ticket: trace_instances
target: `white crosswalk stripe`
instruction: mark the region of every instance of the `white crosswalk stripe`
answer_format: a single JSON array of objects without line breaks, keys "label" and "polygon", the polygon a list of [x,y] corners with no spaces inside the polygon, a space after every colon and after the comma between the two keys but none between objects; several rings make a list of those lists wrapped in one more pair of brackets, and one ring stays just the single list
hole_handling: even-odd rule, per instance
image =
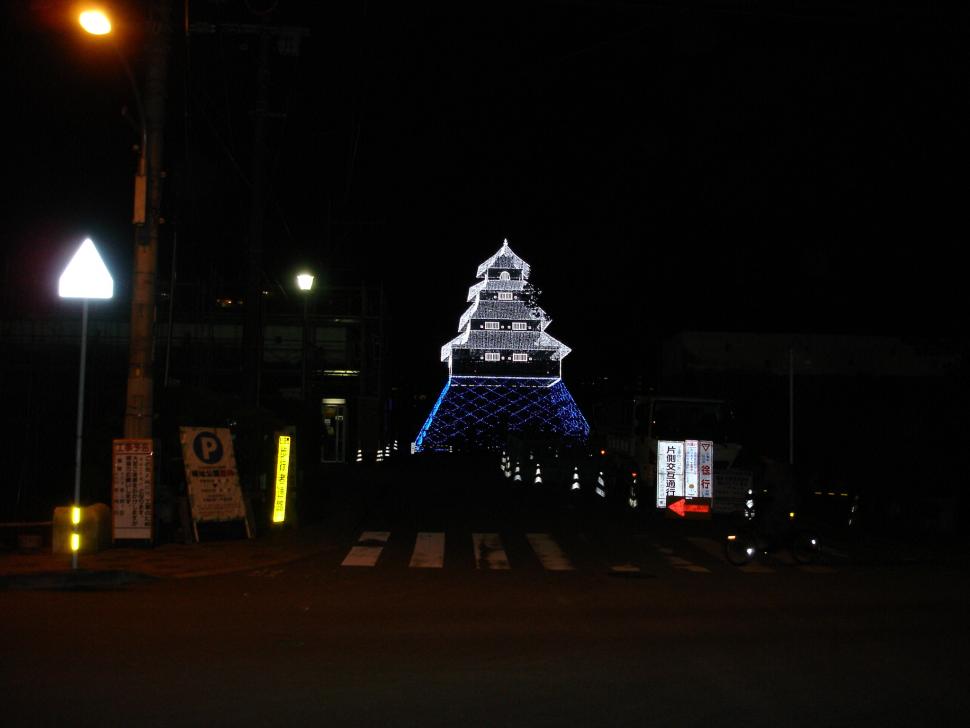
[{"label": "white crosswalk stripe", "polygon": [[409,565],[413,568],[442,568],[444,562],[445,534],[440,532],[419,532],[416,538],[415,545]]},{"label": "white crosswalk stripe", "polygon": [[342,566],[373,567],[377,562],[391,534],[385,531],[365,531],[360,536],[357,544],[350,551],[342,563]]},{"label": "white crosswalk stripe", "polygon": [[549,534],[541,533],[529,533],[527,539],[545,569],[555,571],[564,571],[573,570],[573,565]]},{"label": "white crosswalk stripe", "polygon": [[[727,564],[723,549],[723,543],[713,538],[699,537],[685,537],[686,543],[680,541],[671,545],[653,544],[656,550],[671,568],[692,573],[710,573],[708,566],[703,565],[706,559],[691,556],[692,549],[698,549],[718,563]],[[499,533],[472,533],[473,561],[477,570],[510,570],[512,566]],[[391,531],[363,531],[343,560],[340,566],[353,567],[373,567],[377,565],[390,539]],[[414,544],[408,564],[409,568],[440,569],[444,567],[446,536],[445,532],[418,532],[414,537]],[[574,562],[550,533],[524,533],[534,556],[546,571],[575,571]],[[623,562],[621,554],[615,552],[608,567],[611,573],[638,573],[641,569],[634,561]],[[778,564],[769,565],[755,560],[746,566],[730,568],[742,573],[757,574],[774,574]],[[812,565],[798,569],[812,573],[830,573],[836,570],[828,566]],[[467,552],[463,546],[454,563],[467,563]],[[407,534],[395,539],[397,554],[408,539]],[[525,556],[519,566],[528,566],[531,557]],[[518,560],[522,548],[512,553]],[[398,560],[392,557],[389,562],[393,563]]]},{"label": "white crosswalk stripe", "polygon": [[663,555],[669,564],[676,569],[683,570],[695,573],[710,573],[709,569],[703,566],[694,563],[689,560],[674,554],[673,549],[656,545],[657,550]]},{"label": "white crosswalk stripe", "polygon": [[482,570],[506,570],[511,568],[500,539],[498,533],[474,533],[472,537],[476,568]]}]

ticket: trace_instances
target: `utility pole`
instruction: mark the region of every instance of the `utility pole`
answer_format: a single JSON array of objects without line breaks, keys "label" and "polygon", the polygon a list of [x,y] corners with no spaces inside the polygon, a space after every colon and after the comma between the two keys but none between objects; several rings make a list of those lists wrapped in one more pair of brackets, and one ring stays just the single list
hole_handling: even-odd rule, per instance
[{"label": "utility pole", "polygon": [[153,422],[155,292],[159,228],[163,221],[161,214],[163,167],[163,136],[168,64],[170,17],[170,0],[155,0],[151,5],[146,46],[147,62],[139,162],[135,180],[135,197],[133,221],[135,228],[131,314],[129,332],[129,365],[123,435],[127,438],[152,438]]},{"label": "utility pole", "polygon": [[245,301],[243,335],[246,390],[248,402],[255,407],[259,407],[263,353],[263,302],[262,247],[264,227],[265,147],[265,125],[269,80],[268,62],[271,34],[262,28],[259,33],[259,41],[256,83],[256,99],[253,114],[253,150],[251,170],[251,188],[247,267],[247,281]]}]

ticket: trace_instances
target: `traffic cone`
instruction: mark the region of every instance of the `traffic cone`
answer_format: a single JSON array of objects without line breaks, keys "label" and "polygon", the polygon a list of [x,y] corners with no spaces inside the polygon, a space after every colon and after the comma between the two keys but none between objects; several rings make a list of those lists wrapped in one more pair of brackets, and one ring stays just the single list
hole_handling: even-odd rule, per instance
[{"label": "traffic cone", "polygon": [[517,461],[515,468],[514,479],[513,477],[514,482],[522,482],[521,472],[519,463]]},{"label": "traffic cone", "polygon": [[362,463],[363,459],[363,453],[362,449],[358,449],[357,451],[356,460],[357,463]]},{"label": "traffic cone", "polygon": [[382,463],[383,461],[383,449],[378,449],[377,451],[376,458],[376,462],[378,463]]},{"label": "traffic cone", "polygon": [[506,478],[511,478],[512,474],[511,459],[507,457],[503,471]]},{"label": "traffic cone", "polygon": [[390,445],[386,445],[384,449],[384,457],[388,459],[390,458],[391,450]]},{"label": "traffic cone", "polygon": [[578,466],[575,466],[573,475],[572,480],[571,490],[580,490],[580,484],[578,470]]},{"label": "traffic cone", "polygon": [[398,446],[398,440],[394,440],[393,445],[393,449],[395,453],[398,452],[399,447]]},{"label": "traffic cone", "polygon": [[597,481],[596,494],[604,498],[606,494],[605,487],[605,483],[602,471],[599,471]]},{"label": "traffic cone", "polygon": [[536,471],[535,475],[534,484],[542,484],[541,470],[541,466],[538,462],[536,466]]},{"label": "traffic cone", "polygon": [[503,474],[505,473],[506,469],[507,457],[505,451],[502,452],[501,463],[500,468]]}]

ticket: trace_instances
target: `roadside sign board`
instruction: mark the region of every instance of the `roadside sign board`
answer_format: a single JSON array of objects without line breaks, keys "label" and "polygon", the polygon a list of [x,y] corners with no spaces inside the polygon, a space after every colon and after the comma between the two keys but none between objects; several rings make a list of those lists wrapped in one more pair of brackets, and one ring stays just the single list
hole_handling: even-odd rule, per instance
[{"label": "roadside sign board", "polygon": [[667,496],[684,496],[684,441],[659,440],[658,444],[657,459],[657,508],[666,508]]},{"label": "roadside sign board", "polygon": [[713,478],[714,486],[713,509],[715,513],[731,513],[743,511],[748,490],[752,484],[752,474],[746,471],[736,470],[727,472],[716,473]]},{"label": "roadside sign board", "polygon": [[247,533],[251,534],[242,495],[231,435],[228,428],[210,428],[180,427],[180,438],[188,488],[189,500],[196,537],[198,541],[198,524],[207,521],[228,521],[241,519],[245,522]]},{"label": "roadside sign board", "polygon": [[694,498],[698,497],[698,440],[686,440],[684,443],[684,470],[685,478],[684,495],[688,498]]},{"label": "roadside sign board", "polygon": [[128,539],[153,540],[154,490],[153,440],[149,438],[113,439],[112,444],[112,540]]},{"label": "roadside sign board", "polygon": [[666,510],[668,516],[676,518],[709,518],[717,502],[714,497],[716,489],[714,470],[714,442],[705,440],[668,441],[661,439],[657,446],[657,471],[656,502],[657,508]]},{"label": "roadside sign board", "polygon": [[699,497],[704,498],[711,499],[713,495],[713,483],[714,443],[711,441],[699,441],[698,456],[699,482]]},{"label": "roadside sign board", "polygon": [[291,457],[292,435],[277,434],[277,453],[273,515],[272,519],[273,523],[281,523],[285,521],[287,492]]}]

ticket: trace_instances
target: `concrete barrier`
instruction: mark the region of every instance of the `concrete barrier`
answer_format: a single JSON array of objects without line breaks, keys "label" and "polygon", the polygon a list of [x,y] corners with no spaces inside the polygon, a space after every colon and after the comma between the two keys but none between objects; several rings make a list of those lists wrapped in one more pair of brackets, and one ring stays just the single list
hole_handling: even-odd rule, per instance
[{"label": "concrete barrier", "polygon": [[[111,546],[111,510],[106,504],[99,503],[81,508],[81,518],[76,530],[80,535],[80,553],[93,553]],[[71,554],[71,534],[74,528],[71,519],[71,506],[54,508],[52,532],[52,554]]]}]

